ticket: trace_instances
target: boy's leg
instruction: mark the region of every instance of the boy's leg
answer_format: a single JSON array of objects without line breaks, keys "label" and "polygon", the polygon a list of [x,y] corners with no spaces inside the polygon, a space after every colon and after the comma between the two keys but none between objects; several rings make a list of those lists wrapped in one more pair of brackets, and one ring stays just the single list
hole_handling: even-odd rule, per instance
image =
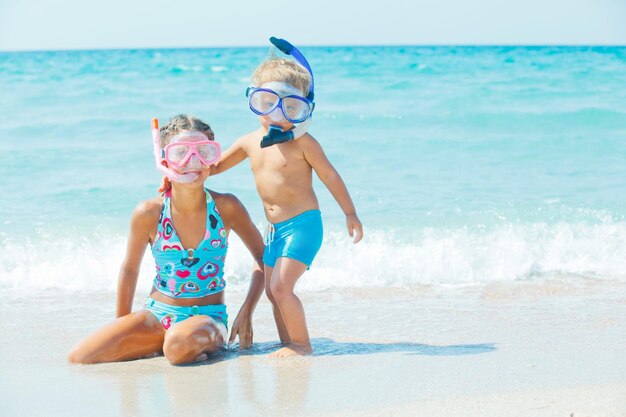
[{"label": "boy's leg", "polygon": [[264,265],[265,283],[265,290],[266,294],[272,305],[273,314],[279,335],[280,340],[282,344],[286,345],[291,342],[282,315],[275,299],[271,291],[271,277],[274,269],[266,264]]},{"label": "boy's leg", "polygon": [[270,289],[272,294],[276,301],[291,341],[290,345],[272,353],[271,357],[283,357],[297,355],[307,354],[312,352],[304,311],[302,304],[298,297],[294,293],[294,288],[297,281],[304,273],[307,269],[307,265],[294,259],[283,257],[279,257],[271,274],[270,285]]}]

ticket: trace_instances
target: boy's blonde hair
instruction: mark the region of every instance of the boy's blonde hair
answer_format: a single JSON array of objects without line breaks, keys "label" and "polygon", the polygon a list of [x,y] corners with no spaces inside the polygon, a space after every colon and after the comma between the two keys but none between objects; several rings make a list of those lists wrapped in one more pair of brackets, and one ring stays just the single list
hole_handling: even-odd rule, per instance
[{"label": "boy's blonde hair", "polygon": [[179,114],[171,118],[168,123],[160,128],[161,140],[160,144],[162,149],[163,148],[170,143],[171,138],[183,131],[198,131],[204,133],[209,140],[214,140],[214,134],[210,126],[198,118],[184,114]]},{"label": "boy's blonde hair", "polygon": [[300,89],[305,97],[308,95],[311,84],[311,77],[308,71],[301,65],[291,60],[277,57],[273,57],[266,60],[259,65],[252,75],[251,80],[253,85],[258,87],[267,82],[283,82]]}]

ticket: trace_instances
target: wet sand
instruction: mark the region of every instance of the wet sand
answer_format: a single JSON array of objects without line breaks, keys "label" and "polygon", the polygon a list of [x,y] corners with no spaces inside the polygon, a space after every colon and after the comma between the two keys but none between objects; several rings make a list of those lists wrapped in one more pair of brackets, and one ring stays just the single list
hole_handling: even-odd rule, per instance
[{"label": "wet sand", "polygon": [[[592,280],[581,280],[573,282],[528,282],[444,290],[427,287],[415,289],[366,290],[302,294],[315,350],[312,356],[280,360],[266,356],[278,347],[268,302],[262,299],[255,317],[255,347],[247,352],[227,350],[202,363],[180,367],[171,367],[163,357],[113,364],[70,366],[65,361],[65,355],[74,342],[113,317],[114,294],[71,293],[75,301],[67,302],[69,293],[55,292],[39,296],[36,307],[17,295],[6,300],[0,335],[2,354],[0,361],[0,416],[65,416],[72,415],[111,416],[223,415],[228,416],[349,416],[472,416],[493,415],[522,416],[626,416],[626,285]],[[232,322],[243,294],[228,294],[228,303]],[[135,305],[139,306],[143,295],[139,295]]]}]

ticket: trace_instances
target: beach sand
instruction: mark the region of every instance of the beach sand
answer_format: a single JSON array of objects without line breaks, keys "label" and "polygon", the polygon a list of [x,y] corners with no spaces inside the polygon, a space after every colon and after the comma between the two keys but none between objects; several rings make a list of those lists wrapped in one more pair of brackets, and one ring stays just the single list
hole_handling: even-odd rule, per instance
[{"label": "beach sand", "polygon": [[[240,354],[236,349],[225,351],[198,365],[171,367],[163,357],[112,364],[73,366],[64,362],[67,351],[81,337],[111,319],[114,309],[114,294],[49,292],[32,298],[36,304],[18,295],[3,299],[3,318],[0,330],[2,354],[0,361],[0,416],[187,416],[488,416],[626,416],[626,284],[572,277],[559,279],[449,288],[425,286],[419,289],[353,290],[302,293],[316,354],[292,359],[271,359],[266,355],[278,347],[268,302],[263,298],[255,316],[255,348]],[[229,293],[228,302],[232,323],[243,294]],[[136,306],[140,306],[143,293],[136,298]]]}]

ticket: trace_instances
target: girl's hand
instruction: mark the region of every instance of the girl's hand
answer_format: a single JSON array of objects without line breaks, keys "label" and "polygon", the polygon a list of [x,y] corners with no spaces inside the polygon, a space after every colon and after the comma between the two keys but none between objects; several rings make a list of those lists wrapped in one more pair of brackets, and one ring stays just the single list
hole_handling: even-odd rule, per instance
[{"label": "girl's hand", "polygon": [[251,318],[249,315],[243,314],[240,312],[237,316],[233,324],[228,344],[233,344],[237,335],[239,336],[239,349],[241,350],[249,348],[252,344],[253,338],[253,332]]},{"label": "girl's hand", "polygon": [[356,214],[347,214],[346,217],[346,222],[348,230],[349,236],[353,238],[353,243],[356,244],[362,239],[363,235],[363,228],[361,222]]}]

